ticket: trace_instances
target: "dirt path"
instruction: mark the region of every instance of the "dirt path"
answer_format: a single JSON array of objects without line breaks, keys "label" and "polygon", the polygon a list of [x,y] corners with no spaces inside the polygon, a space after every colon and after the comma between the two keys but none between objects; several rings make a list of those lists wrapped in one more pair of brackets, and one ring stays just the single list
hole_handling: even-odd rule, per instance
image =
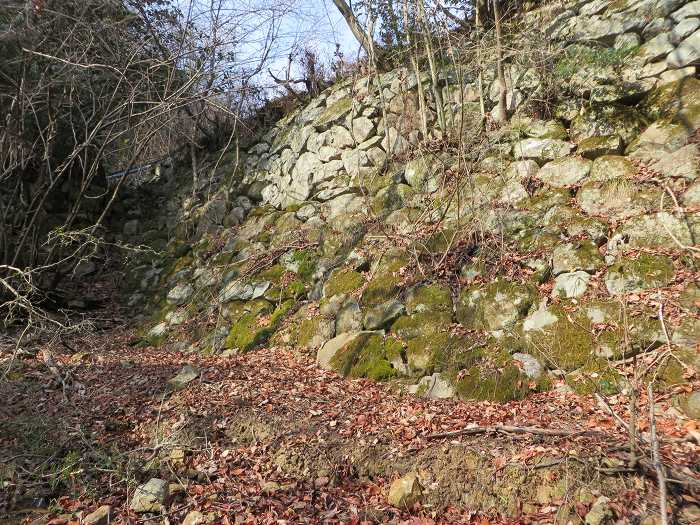
[{"label": "dirt path", "polygon": [[[317,368],[311,357],[276,347],[224,358],[187,355],[167,350],[129,346],[130,332],[113,331],[72,341],[73,354],[66,348],[50,350],[66,380],[66,387],[51,380],[41,357],[23,359],[0,391],[0,463],[6,465],[4,495],[0,497],[0,509],[14,509],[7,523],[40,519],[36,523],[66,524],[107,503],[122,523],[142,523],[148,516],[133,514],[128,505],[135,486],[155,476],[180,485],[165,511],[170,523],[180,523],[187,513],[196,510],[220,523],[358,523],[362,522],[453,523],[564,523],[585,515],[601,494],[611,496],[610,509],[617,517],[642,517],[654,512],[657,489],[650,478],[625,473],[624,448],[628,440],[596,400],[556,390],[504,405],[482,402],[430,401],[394,392],[389,386],[362,380],[349,380]],[[657,424],[666,441],[663,450],[666,461],[692,476],[700,461],[699,446],[686,438],[695,428],[667,411],[670,401],[662,399]],[[489,434],[430,440],[430,435],[476,425],[491,426],[499,424],[600,432],[571,437]],[[390,482],[409,471],[418,471],[423,487],[423,501],[411,509],[396,509],[386,502]],[[167,383],[186,363],[193,365],[200,375],[175,393]],[[611,400],[616,408],[626,406],[622,396]]]}]

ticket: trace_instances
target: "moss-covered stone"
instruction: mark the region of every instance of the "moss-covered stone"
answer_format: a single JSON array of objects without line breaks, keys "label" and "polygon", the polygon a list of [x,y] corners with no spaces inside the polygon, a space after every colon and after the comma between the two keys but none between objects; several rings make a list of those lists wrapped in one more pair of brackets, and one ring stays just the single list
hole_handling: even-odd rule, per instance
[{"label": "moss-covered stone", "polygon": [[402,251],[394,251],[382,255],[379,260],[374,263],[373,275],[363,292],[361,302],[362,306],[374,306],[396,297],[400,291],[403,280],[400,270],[408,265],[408,256]]},{"label": "moss-covered stone", "polygon": [[426,311],[439,312],[452,312],[452,300],[451,291],[445,286],[437,284],[417,286],[408,291],[406,298],[406,308],[408,314],[412,314]]},{"label": "moss-covered stone", "polygon": [[375,380],[385,380],[397,375],[397,371],[394,367],[392,363],[401,360],[401,356],[403,349],[402,345],[396,340],[392,338],[388,338],[384,339],[380,336],[372,336],[358,354],[355,363],[350,370],[349,376],[354,377],[366,377]]},{"label": "moss-covered stone", "polygon": [[481,330],[508,330],[513,328],[518,320],[525,316],[537,294],[533,287],[499,278],[484,287],[473,286],[465,289],[460,294],[457,305],[457,320],[467,328]]},{"label": "moss-covered stone", "polygon": [[263,343],[273,334],[284,317],[291,309],[294,304],[294,300],[289,300],[282,303],[268,316],[260,316],[256,313],[252,311],[244,313],[234,322],[224,343],[224,347],[230,349],[237,349],[242,352],[250,350]]},{"label": "moss-covered stone", "polygon": [[594,343],[594,353],[600,357],[613,360],[627,358],[637,354],[652,350],[665,343],[664,335],[655,311],[649,310],[634,314],[625,312],[619,301],[609,300],[598,300],[583,304],[583,312],[593,325],[597,327]]},{"label": "moss-covered stone", "polygon": [[573,141],[577,143],[589,138],[599,136],[619,135],[625,143],[630,143],[646,127],[646,119],[634,109],[620,104],[595,104],[584,108],[580,114],[571,122],[570,135]]},{"label": "moss-covered stone", "polygon": [[415,192],[408,184],[390,184],[385,187],[378,190],[376,195],[372,199],[372,211],[378,215],[385,215],[390,212],[395,210],[399,210],[404,207],[410,202]]},{"label": "moss-covered stone", "polygon": [[651,91],[645,98],[640,105],[640,107],[648,117],[654,120],[662,118],[671,118],[676,116],[679,111],[688,111],[697,106],[700,106],[700,80],[693,78],[687,78],[662,85]]},{"label": "moss-covered stone", "polygon": [[629,292],[635,292],[650,288],[662,287],[668,285],[674,277],[673,261],[668,257],[661,255],[655,255],[647,253],[641,253],[637,258],[624,258],[614,264],[609,268],[605,277],[605,283],[610,295],[618,295]]},{"label": "moss-covered stone", "polygon": [[335,270],[325,283],[323,291],[324,297],[329,298],[337,294],[350,293],[360,288],[364,283],[365,278],[361,273],[347,269]]},{"label": "moss-covered stone", "polygon": [[541,308],[529,315],[523,322],[522,328],[525,342],[530,353],[534,354],[550,367],[571,371],[584,365],[594,357],[594,343],[593,332],[590,320],[583,313],[569,314],[559,306],[555,305],[548,308]]},{"label": "moss-covered stone", "polygon": [[556,206],[567,205],[571,198],[571,194],[570,190],[563,188],[544,188],[537,191],[530,199],[527,205],[527,210],[537,215],[543,215],[549,211],[552,207]]},{"label": "moss-covered stone", "polygon": [[376,380],[384,380],[390,378],[398,374],[391,363],[401,358],[402,345],[391,337],[386,339],[376,332],[364,332],[342,347],[330,360],[331,367],[344,376],[357,377],[366,377]]},{"label": "moss-covered stone", "polygon": [[594,136],[584,139],[578,144],[577,153],[585,158],[592,159],[596,159],[602,156],[609,155],[616,155],[622,152],[623,148],[622,139],[617,135],[603,135],[601,136]]},{"label": "moss-covered stone", "polygon": [[566,383],[577,393],[583,395],[588,395],[596,393],[607,395],[611,395],[619,393],[623,386],[622,377],[612,366],[608,361],[601,359],[593,359],[588,362],[581,369],[566,375]]},{"label": "moss-covered stone", "polygon": [[487,400],[501,403],[521,399],[530,391],[530,381],[513,361],[508,353],[494,345],[473,351],[474,364],[459,371],[452,373],[453,384],[458,396],[463,399]]},{"label": "moss-covered stone", "polygon": [[339,120],[349,112],[352,106],[352,99],[349,97],[345,97],[340,99],[328,106],[320,116],[314,121],[313,125],[316,127],[324,127]]},{"label": "moss-covered stone", "polygon": [[306,282],[310,281],[316,269],[317,257],[315,253],[309,250],[300,250],[292,252],[291,261],[292,266],[287,267],[287,269],[297,274],[302,280]]},{"label": "moss-covered stone", "polygon": [[417,312],[411,315],[400,316],[391,326],[391,331],[401,338],[407,339],[435,334],[442,331],[446,331],[452,321],[452,312],[450,312],[436,310],[432,311],[427,311]]},{"label": "moss-covered stone", "polygon": [[620,178],[603,182],[596,182],[592,181],[584,184],[577,193],[576,200],[583,211],[590,215],[619,220],[643,213],[648,210],[658,208],[662,191],[658,186],[647,184],[637,184],[627,179]]},{"label": "moss-covered stone", "polygon": [[317,316],[317,317],[302,320],[299,324],[297,339],[298,346],[305,348],[316,348],[334,336],[335,333],[334,324],[332,320]]},{"label": "moss-covered stone", "polygon": [[593,163],[590,173],[590,180],[595,181],[602,181],[626,179],[631,179],[636,175],[637,170],[630,160],[625,157],[617,155],[605,155],[596,159]]},{"label": "moss-covered stone", "polygon": [[677,248],[677,242],[687,246],[693,245],[693,237],[688,226],[689,221],[683,220],[668,212],[659,212],[651,214],[637,216],[630,219],[620,228],[619,233],[627,237],[631,247],[656,248],[660,247]]},{"label": "moss-covered stone", "polygon": [[562,244],[556,247],[552,254],[552,258],[553,274],[556,276],[566,272],[583,271],[591,273],[603,267],[605,263],[595,243],[589,240],[583,240],[578,242]]}]

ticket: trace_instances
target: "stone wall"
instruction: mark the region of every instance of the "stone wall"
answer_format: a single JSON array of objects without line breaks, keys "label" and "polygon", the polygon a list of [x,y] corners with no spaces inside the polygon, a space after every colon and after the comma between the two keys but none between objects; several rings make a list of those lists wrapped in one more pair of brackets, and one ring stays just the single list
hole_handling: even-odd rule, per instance
[{"label": "stone wall", "polygon": [[[336,86],[283,120],[250,149],[246,165],[246,183],[251,187],[251,195],[279,208],[313,199],[324,202],[368,181],[383,170],[388,154],[402,154],[414,147],[422,137],[418,128],[416,75],[402,68],[376,78],[365,78]],[[562,89],[575,100],[558,109],[560,117],[573,116],[586,101],[612,104],[638,101],[655,86],[696,75],[695,63],[700,59],[700,4],[679,0],[599,1],[555,4],[527,14],[523,25],[542,28],[542,38],[521,37],[514,40],[526,46],[549,39],[566,49],[558,64]],[[452,67],[442,71],[440,87],[451,129],[464,110],[468,119],[478,119],[478,85],[473,74],[461,77]],[[509,110],[514,111],[542,94],[544,80],[534,64],[527,64],[527,58],[513,56],[513,63],[506,67]],[[496,104],[500,90],[492,67],[484,75],[487,109]],[[429,75],[420,77],[429,98],[428,125],[432,136],[441,134],[436,125],[436,112],[429,84]],[[582,117],[575,125],[574,140],[588,133]],[[630,142],[630,133],[625,131],[622,142]],[[630,126],[642,125],[631,121]]]},{"label": "stone wall", "polygon": [[[184,351],[243,352],[264,343],[286,345],[314,353],[320,365],[350,376],[392,381],[420,395],[505,401],[555,386],[583,392],[619,392],[627,383],[619,361],[669,348],[655,368],[659,386],[682,383],[700,371],[696,348],[700,332],[700,276],[695,258],[700,230],[700,191],[697,132],[700,121],[700,84],[690,50],[700,28],[700,2],[596,0],[552,5],[530,13],[522,23],[527,37],[549,40],[553,48],[549,70],[538,69],[515,56],[508,68],[509,97],[514,115],[508,125],[491,131],[456,124],[479,119],[475,83],[457,84],[455,72],[444,71],[442,90],[447,104],[448,134],[466,128],[466,139],[481,144],[461,158],[451,148],[428,148],[416,125],[416,78],[405,69],[337,85],[284,119],[251,148],[235,176],[222,176],[220,188],[200,205],[187,199],[164,258],[143,269],[132,303],[151,296],[154,316],[142,329],[147,344],[171,344]],[[550,120],[534,118],[533,103],[555,83],[559,95]],[[489,82],[487,108],[495,103],[499,91]],[[440,137],[432,110],[429,128],[433,137]],[[692,414],[692,396],[677,401]],[[531,36],[531,27],[541,28],[542,36]]]}]

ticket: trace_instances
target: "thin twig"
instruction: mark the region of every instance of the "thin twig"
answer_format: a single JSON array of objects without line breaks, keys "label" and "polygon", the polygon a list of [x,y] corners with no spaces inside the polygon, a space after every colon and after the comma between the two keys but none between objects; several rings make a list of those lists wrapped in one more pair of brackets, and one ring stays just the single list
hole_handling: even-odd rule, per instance
[{"label": "thin twig", "polygon": [[516,434],[528,434],[558,437],[567,437],[587,435],[599,435],[603,432],[593,431],[577,431],[557,430],[534,427],[523,427],[507,425],[494,425],[496,426],[480,427],[481,426],[466,428],[459,430],[433,434],[426,436],[427,439],[436,439],[467,435],[473,435],[489,433]]},{"label": "thin twig", "polygon": [[654,412],[654,403],[652,383],[650,381],[647,386],[647,391],[649,410],[650,436],[652,449],[652,459],[658,482],[660,512],[662,525],[668,525],[667,502],[666,475],[664,471],[664,467],[660,459],[659,448],[659,444],[656,433],[655,417]]}]

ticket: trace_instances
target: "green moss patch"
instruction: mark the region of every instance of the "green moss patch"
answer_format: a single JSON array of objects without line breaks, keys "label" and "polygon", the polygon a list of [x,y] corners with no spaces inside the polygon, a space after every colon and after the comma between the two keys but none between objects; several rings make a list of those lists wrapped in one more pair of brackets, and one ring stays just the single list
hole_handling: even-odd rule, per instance
[{"label": "green moss patch", "polygon": [[233,323],[224,344],[224,348],[235,348],[242,352],[248,351],[265,342],[276,330],[286,314],[290,311],[294,304],[294,300],[288,300],[279,305],[269,316],[263,316],[256,312],[248,312],[241,314],[237,321]]},{"label": "green moss patch", "polygon": [[577,393],[583,395],[589,395],[595,393],[606,395],[611,395],[619,393],[622,387],[622,377],[612,366],[608,361],[601,359],[592,359],[584,366],[578,370],[566,375],[566,383]]},{"label": "green moss patch", "polygon": [[494,346],[487,346],[474,352],[472,365],[451,374],[455,390],[460,398],[504,402],[521,399],[530,391],[530,381],[513,362],[507,352]]},{"label": "green moss patch", "polygon": [[499,278],[484,287],[474,286],[464,289],[459,296],[457,306],[457,319],[461,324],[470,329],[483,330],[495,330],[512,329],[518,320],[525,316],[537,294],[535,289],[529,286]]},{"label": "green moss patch", "polygon": [[363,306],[373,306],[394,298],[398,295],[404,278],[400,274],[400,270],[408,265],[409,260],[407,254],[401,251],[395,251],[382,256],[376,264],[373,277],[368,283],[363,293],[361,301]]},{"label": "green moss patch", "polygon": [[324,285],[324,297],[328,298],[343,293],[350,293],[360,288],[364,283],[364,277],[361,273],[347,269],[334,271]]},{"label": "green moss patch", "polygon": [[569,314],[560,307],[556,305],[546,309],[541,309],[533,313],[524,320],[523,325],[524,340],[530,352],[539,358],[550,367],[571,371],[581,367],[594,358],[594,340],[592,326],[588,317],[581,312],[575,315]]},{"label": "green moss patch", "polygon": [[391,363],[401,358],[402,347],[400,343],[394,339],[390,338],[385,339],[377,333],[369,332],[360,335],[335,354],[331,360],[331,366],[341,374],[345,376],[356,377],[365,377],[376,380],[385,380],[395,376],[397,372]]}]

